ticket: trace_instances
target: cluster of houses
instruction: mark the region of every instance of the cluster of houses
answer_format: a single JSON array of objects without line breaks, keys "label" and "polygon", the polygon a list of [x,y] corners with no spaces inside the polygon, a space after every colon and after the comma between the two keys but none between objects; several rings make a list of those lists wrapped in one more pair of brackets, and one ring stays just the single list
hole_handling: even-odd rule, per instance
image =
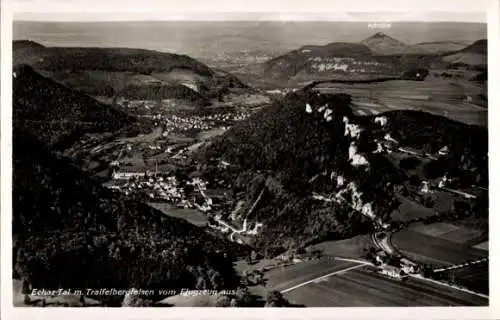
[{"label": "cluster of houses", "polygon": [[309,60],[307,61],[324,62],[333,62],[335,63],[346,62],[354,64],[357,62],[354,58],[348,57],[312,57],[307,59]]},{"label": "cluster of houses", "polygon": [[[154,110],[158,107],[161,106],[174,107],[178,105],[182,105],[183,104],[181,100],[175,99],[150,100],[128,100],[125,98],[118,98],[116,102],[119,107],[125,108],[141,110],[149,111]],[[197,87],[191,83],[186,82],[181,84],[192,89],[195,91],[199,91]]]},{"label": "cluster of houses", "polygon": [[[208,215],[211,222],[207,226],[229,235],[229,240],[239,243],[243,243],[246,236],[256,236],[264,224],[255,221],[251,222],[244,218],[240,227],[233,221],[231,222],[225,221],[221,213],[217,213],[220,201],[215,198],[213,199],[206,194],[207,186],[207,182],[197,177],[192,178],[185,181],[180,181],[177,177],[149,172],[123,172],[113,171],[112,176],[114,183],[108,187],[126,195],[137,195],[145,197],[151,201],[160,202],[166,202],[174,204],[179,208],[190,209],[195,209]],[[220,169],[225,169],[230,166],[229,162],[220,159],[216,159],[217,165]],[[118,165],[118,161],[113,161],[114,169]]]},{"label": "cluster of houses", "polygon": [[375,66],[377,67],[384,66],[384,65],[376,61],[358,61],[353,58],[341,57],[331,57],[327,58],[319,57],[312,57],[307,60],[314,62],[310,65],[312,69],[322,72],[332,70],[354,73],[361,73],[370,72],[367,68]]},{"label": "cluster of houses", "polygon": [[165,177],[167,178],[150,176],[146,173],[129,173],[127,176],[126,173],[118,173],[124,178],[128,178],[130,179],[121,185],[114,185],[110,188],[120,191],[126,195],[142,193],[140,194],[146,194],[149,198],[153,199],[157,198],[173,202],[181,202],[185,197],[183,188],[180,187],[176,177]]},{"label": "cluster of houses", "polygon": [[411,274],[415,274],[419,272],[419,266],[405,258],[397,258],[388,255],[382,251],[381,251],[376,254],[374,263],[378,268],[378,272],[387,276],[397,279],[401,280],[407,278]]},{"label": "cluster of houses", "polygon": [[244,270],[242,280],[244,284],[250,285],[261,285],[259,284],[265,285],[265,280],[263,271],[258,269],[256,270]]},{"label": "cluster of houses", "polygon": [[[435,183],[433,183],[429,181],[422,181],[420,189],[420,192],[425,194],[426,193],[431,193],[432,191],[432,187],[436,187]],[[438,180],[437,187],[441,189],[446,187],[449,182],[453,181],[453,179],[449,178],[447,174],[444,175],[444,176],[439,179]]]},{"label": "cluster of houses", "polygon": [[155,125],[161,125],[164,131],[162,136],[167,136],[173,132],[200,131],[210,130],[216,127],[223,127],[226,129],[225,125],[245,120],[250,114],[246,112],[238,112],[236,113],[226,113],[201,116],[185,116],[185,117],[174,115],[165,115],[159,114],[148,117],[155,121]]},{"label": "cluster of houses", "polygon": [[[158,105],[158,101],[148,100],[126,100],[122,99],[117,101],[117,104],[124,108],[137,108],[147,110],[146,114],[142,114],[141,117],[148,118],[154,120],[156,126],[162,125],[165,129],[165,134],[166,134],[176,131],[178,132],[194,130],[209,130],[215,127],[220,127],[227,123],[242,121],[248,118],[250,114],[243,111],[235,112],[219,113],[202,116],[198,115],[190,116],[165,115],[161,114],[151,115]],[[176,106],[176,102],[172,99],[165,99],[160,102],[164,105]]]},{"label": "cluster of houses", "polygon": [[348,64],[336,63],[320,63],[318,64],[312,64],[311,66],[312,68],[321,72],[331,70],[339,70],[344,71],[344,72],[348,70],[349,66]]},{"label": "cluster of houses", "polygon": [[280,95],[284,96],[292,92],[296,92],[298,90],[295,88],[285,88],[281,89],[277,89],[267,90],[266,92],[269,94],[276,95]]},{"label": "cluster of houses", "polygon": [[122,98],[117,100],[117,104],[122,107],[127,108],[143,108],[148,109],[148,110],[153,108],[156,106],[157,102],[152,100],[127,100]]},{"label": "cluster of houses", "polygon": [[[122,184],[115,184],[109,187],[126,195],[139,194],[145,195],[152,200],[159,200],[173,203],[182,208],[196,208],[204,212],[211,211],[212,199],[206,196],[204,192],[206,189],[206,182],[199,178],[194,178],[189,181],[181,182],[174,176],[170,176],[154,175],[148,172],[143,173],[137,172],[135,173],[115,173],[120,177],[113,177],[117,179],[121,178],[127,181]],[[203,199],[202,203],[200,204],[193,200],[188,198],[185,191],[186,186],[192,186],[194,191],[201,195]]]},{"label": "cluster of houses", "polygon": [[[477,196],[463,191],[453,189],[449,187],[449,184],[453,182],[455,180],[454,178],[450,178],[446,173],[445,175],[437,180],[437,188],[465,197],[467,199],[473,199],[477,198]],[[436,183],[435,182],[423,181],[421,185],[420,192],[425,194],[426,193],[431,193],[432,191],[431,187],[436,187]]]}]

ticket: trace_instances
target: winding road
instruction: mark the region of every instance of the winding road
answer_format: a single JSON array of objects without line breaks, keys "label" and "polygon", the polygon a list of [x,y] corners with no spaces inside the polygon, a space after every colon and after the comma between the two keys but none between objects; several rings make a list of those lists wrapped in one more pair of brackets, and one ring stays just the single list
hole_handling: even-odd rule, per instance
[{"label": "winding road", "polygon": [[[263,227],[263,223],[256,222],[253,230],[249,231],[247,228],[247,223],[248,217],[252,212],[260,201],[265,191],[265,186],[261,191],[254,203],[247,213],[243,221],[243,225],[242,225],[241,229],[237,229],[224,221],[220,217],[215,217],[214,220],[224,227],[222,228],[231,230],[231,233],[229,237],[230,241],[235,241],[234,236],[245,232],[253,235],[257,234],[259,228]],[[209,224],[209,226],[215,229],[220,229],[217,227]],[[206,198],[206,196],[202,191],[202,195]]]}]

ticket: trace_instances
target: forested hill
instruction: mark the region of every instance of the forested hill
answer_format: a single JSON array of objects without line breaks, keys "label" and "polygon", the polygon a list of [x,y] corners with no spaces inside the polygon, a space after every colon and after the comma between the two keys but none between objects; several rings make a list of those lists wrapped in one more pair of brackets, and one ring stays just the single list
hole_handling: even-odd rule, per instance
[{"label": "forested hill", "polygon": [[[124,198],[102,187],[63,159],[57,159],[35,138],[20,128],[15,127],[13,137],[13,232],[15,277],[26,279],[34,288],[56,289],[61,288],[81,289],[90,288],[119,288],[166,289],[195,288],[203,289],[234,288],[237,282],[232,265],[232,258],[242,251],[241,247],[211,235],[204,230],[179,219],[168,217],[138,201]],[[120,304],[122,297],[100,297],[103,302],[112,305]]]},{"label": "forested hill", "polygon": [[466,47],[460,50],[445,55],[441,58],[451,66],[458,67],[463,67],[470,68],[482,71],[486,71],[488,62],[487,47],[487,39],[481,39]]},{"label": "forested hill", "polygon": [[[373,151],[376,146],[375,140],[384,140],[384,135],[388,133],[402,145],[429,153],[436,153],[445,145],[449,146],[451,154],[456,155],[455,161],[460,162],[459,158],[473,157],[469,160],[477,166],[476,170],[480,171],[487,158],[487,129],[477,126],[463,124],[446,118],[421,111],[401,110],[387,112],[374,116],[355,116],[351,108],[349,94],[320,94],[308,89],[289,94],[283,101],[276,102],[271,106],[262,110],[246,121],[233,127],[200,152],[204,158],[221,157],[239,167],[252,170],[271,170],[275,172],[287,172],[286,176],[294,180],[308,179],[328,168],[338,167],[339,171],[353,168],[347,162],[347,150],[353,139],[347,136],[344,116],[349,123],[358,127],[361,132],[356,140],[359,151],[366,153],[368,157],[380,158]],[[376,117],[387,117],[387,125],[381,126],[374,122]],[[329,108],[331,120],[327,120],[325,114]],[[310,114],[306,111],[308,103],[313,110]]]},{"label": "forested hill", "polygon": [[68,88],[48,78],[42,76],[27,65],[21,65],[13,69],[13,119],[18,125],[22,125],[46,144],[52,146],[71,144],[85,133],[96,133],[113,132],[134,123],[134,118],[111,106],[103,104],[86,95]]},{"label": "forested hill", "polygon": [[[209,67],[198,61],[185,55],[176,54],[142,49],[125,48],[71,47],[46,47],[34,42],[26,41],[20,41],[14,41],[13,46],[14,50],[24,49],[28,47],[32,50],[30,56],[36,56],[38,59],[31,64],[35,69],[54,70],[71,70],[76,71],[89,70],[124,71],[142,73],[146,73],[168,71],[178,68],[190,69],[199,74],[205,76],[210,76],[214,74]],[[14,65],[19,64],[26,63],[26,57],[14,54]]]},{"label": "forested hill", "polygon": [[[312,199],[313,191],[327,196],[344,189],[348,193],[347,186],[351,181],[363,194],[362,199],[363,203],[371,203],[372,208],[379,213],[381,217],[388,215],[396,204],[393,186],[404,179],[404,175],[383,155],[371,153],[374,142],[369,140],[372,131],[367,130],[360,138],[359,149],[370,163],[370,169],[350,165],[349,150],[353,138],[345,134],[344,116],[352,122],[357,120],[350,107],[350,96],[345,94],[331,95],[320,95],[314,92],[300,91],[286,97],[283,102],[278,102],[256,114],[245,122],[233,127],[204,150],[200,150],[200,159],[221,158],[235,166],[234,175],[228,179],[234,179],[236,191],[251,189],[249,194],[255,194],[254,189],[259,190],[265,185],[268,191],[261,203],[255,210],[255,219],[265,225],[259,239],[264,246],[279,246],[302,245],[328,238],[344,238],[369,231],[371,224],[366,217],[347,206],[333,205]],[[337,176],[343,176],[345,183],[339,189],[336,182]],[[311,113],[306,112],[308,104],[311,108]],[[329,115],[325,116],[328,108]]]},{"label": "forested hill", "polygon": [[185,55],[176,54],[151,50],[128,48],[68,47],[46,47],[32,41],[21,40],[13,42],[13,66],[25,64],[29,65],[42,74],[55,80],[70,88],[78,90],[90,95],[109,98],[120,97],[142,100],[181,99],[202,106],[208,104],[211,99],[216,99],[224,95],[229,91],[241,89],[245,91],[247,87],[237,78],[233,75],[215,70],[197,60]]},{"label": "forested hill", "polygon": [[[363,216],[374,216],[388,222],[392,211],[399,207],[397,198],[405,192],[410,176],[387,152],[376,152],[378,145],[394,139],[403,147],[422,153],[437,153],[444,145],[451,149],[448,156],[430,163],[425,169],[429,179],[435,179],[448,173],[465,185],[478,184],[487,186],[487,129],[467,125],[420,111],[392,111],[373,116],[355,116],[350,106],[350,96],[345,94],[325,95],[309,90],[301,90],[289,95],[229,130],[198,153],[201,160],[222,159],[232,165],[223,173],[228,181],[234,181],[235,194],[241,192],[249,194],[252,200],[265,185],[266,191],[264,199],[254,212],[255,219],[265,225],[258,239],[267,246],[280,245],[287,247],[292,244],[301,245],[327,238],[340,238],[362,233],[368,230]],[[344,205],[312,200],[313,192],[328,198],[340,194]],[[380,125],[383,116],[385,123]]]},{"label": "forested hill", "polygon": [[103,127],[107,127],[113,129],[119,128],[125,122],[133,119],[117,109],[99,102],[84,94],[67,88],[48,78],[44,77],[27,65],[21,65],[14,68],[13,75],[13,83],[14,101],[15,105],[13,110],[15,119],[23,120],[27,119],[32,120],[54,121],[93,122]]}]

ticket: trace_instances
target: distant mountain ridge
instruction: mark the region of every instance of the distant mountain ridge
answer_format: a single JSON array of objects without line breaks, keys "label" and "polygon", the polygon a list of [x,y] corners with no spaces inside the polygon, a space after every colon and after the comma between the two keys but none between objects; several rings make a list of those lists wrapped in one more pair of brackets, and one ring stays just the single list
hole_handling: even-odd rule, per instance
[{"label": "distant mountain ridge", "polygon": [[393,66],[382,61],[378,61],[373,57],[373,53],[367,45],[360,43],[335,43],[337,42],[321,46],[307,45],[283,55],[270,60],[262,64],[263,72],[268,76],[275,78],[288,78],[292,77],[303,80],[321,80],[317,78],[330,78],[336,75],[343,75],[348,78],[358,76],[362,74],[394,75],[394,70]]},{"label": "distant mountain ridge", "polygon": [[469,41],[445,41],[423,42],[412,44],[408,44],[392,37],[382,32],[379,32],[360,42],[368,46],[374,55],[397,55],[402,54],[406,55],[410,54],[433,55],[454,52],[465,48],[471,44]]},{"label": "distant mountain ridge", "polygon": [[487,54],[487,49],[488,43],[487,39],[481,39],[476,41],[470,45],[458,51],[459,52],[466,52],[483,54]]},{"label": "distant mountain ridge", "polygon": [[[32,66],[32,68],[56,71],[69,69],[74,71],[89,70],[122,71],[145,73],[168,71],[177,68],[185,68],[190,69],[201,75],[209,76],[213,74],[209,67],[188,56],[142,49],[122,48],[77,47],[46,47],[35,42],[27,40],[18,40],[13,42],[13,46],[14,54],[17,49],[30,48],[39,50],[40,60]],[[14,60],[14,65],[23,62]]]},{"label": "distant mountain ridge", "polygon": [[186,97],[190,102],[195,101],[200,104],[205,104],[229,89],[247,88],[242,82],[231,74],[223,74],[192,58],[184,55],[142,49],[120,48],[74,47],[46,47],[35,42],[27,40],[13,41],[13,65],[28,64],[48,77],[56,79],[63,84],[91,95],[111,97],[116,96],[126,96],[128,87],[133,87],[136,99],[164,99]]},{"label": "distant mountain ridge", "polygon": [[31,40],[14,40],[13,43],[13,50],[26,49],[37,49],[46,48],[43,45],[38,43]]},{"label": "distant mountain ridge", "polygon": [[442,59],[450,65],[460,67],[474,68],[483,71],[487,68],[487,48],[488,44],[486,39],[481,39],[464,48],[453,53],[450,53],[443,56]]},{"label": "distant mountain ridge", "polygon": [[[273,79],[287,79],[291,81],[311,81],[331,79],[336,80],[367,80],[400,76],[409,70],[417,68],[422,69],[427,69],[434,65],[447,65],[456,61],[468,65],[483,65],[486,49],[482,39],[470,45],[466,42],[454,41],[430,42],[418,43],[410,45],[396,39],[382,32],[378,32],[373,35],[357,43],[335,42],[323,46],[313,45],[306,45],[285,54],[269,60],[260,65],[259,71],[255,71]],[[459,56],[451,56],[455,53]]]},{"label": "distant mountain ridge", "polygon": [[440,41],[436,42],[422,42],[411,45],[409,45],[405,52],[407,54],[441,54],[458,51],[470,45],[470,41]]}]

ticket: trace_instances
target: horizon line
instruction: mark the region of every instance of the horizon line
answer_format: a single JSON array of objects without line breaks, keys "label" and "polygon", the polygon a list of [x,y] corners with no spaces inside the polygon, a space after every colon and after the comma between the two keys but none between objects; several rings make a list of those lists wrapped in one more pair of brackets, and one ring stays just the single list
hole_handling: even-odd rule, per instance
[{"label": "horizon line", "polygon": [[406,12],[402,11],[378,12],[286,12],[179,12],[172,11],[142,12],[35,12],[25,11],[27,12],[16,12],[13,17],[13,21],[54,22],[118,22],[189,21],[226,22],[230,21],[239,22],[263,22],[267,21],[274,22],[354,22],[378,23],[414,22],[442,23],[446,22],[467,23],[479,23],[486,24],[488,19],[485,12],[442,12],[438,11],[420,12]]},{"label": "horizon line", "polygon": [[386,23],[392,24],[393,23],[409,23],[413,22],[420,23],[456,23],[479,24],[488,24],[484,21],[472,21],[450,20],[437,20],[433,21],[425,20],[393,20],[389,21],[375,20],[361,20],[357,21],[351,20],[323,20],[319,19],[313,20],[289,20],[267,19],[257,20],[251,19],[247,20],[239,19],[216,20],[188,19],[172,19],[158,20],[154,19],[148,20],[46,20],[24,19],[14,19],[13,22],[34,22],[55,23],[59,22],[70,23],[111,23],[142,22],[146,23],[157,22],[325,22],[364,23],[377,23],[381,24]]}]

